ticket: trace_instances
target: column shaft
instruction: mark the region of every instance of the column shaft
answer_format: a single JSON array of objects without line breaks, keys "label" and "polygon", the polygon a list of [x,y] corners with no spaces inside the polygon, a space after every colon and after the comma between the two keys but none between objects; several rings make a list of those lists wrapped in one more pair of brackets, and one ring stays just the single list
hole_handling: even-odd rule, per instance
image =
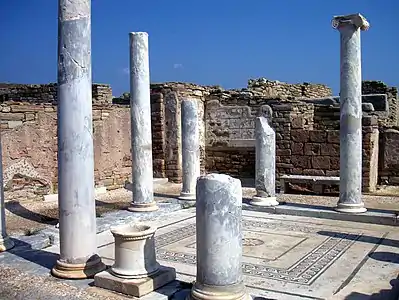
[{"label": "column shaft", "polygon": [[153,170],[152,147],[151,114],[150,87],[149,62],[148,41],[148,34],[145,32],[133,32],[129,34],[130,38],[130,95],[131,117],[131,140],[132,162],[132,186],[133,200],[129,210],[134,211],[153,211],[158,209],[153,197]]},{"label": "column shaft", "polygon": [[55,276],[67,278],[83,278],[90,277],[105,268],[97,254],[96,223],[96,218],[94,192],[94,159],[92,125],[92,89],[91,66],[91,29],[90,0],[59,0],[58,77],[58,191],[59,213],[60,257],[52,271]]},{"label": "column shaft", "polygon": [[269,125],[267,119],[264,117],[257,117],[255,121],[255,130],[256,152],[255,157],[256,161],[255,166],[255,180],[256,194],[253,198],[250,204],[260,206],[274,206],[278,205],[275,195],[275,172],[276,150],[275,132]]},{"label": "column shaft", "polygon": [[240,180],[231,177],[223,174],[210,174],[200,177],[197,182],[196,193],[196,228],[197,262],[197,271],[196,282],[191,293],[191,297],[195,299],[242,299],[247,297],[243,282],[241,265],[242,261],[242,190]]},{"label": "column shaft", "polygon": [[183,169],[182,190],[179,199],[184,200],[195,200],[196,183],[197,179],[200,175],[200,145],[198,116],[197,99],[188,99],[182,101],[181,108],[182,143],[182,165]]},{"label": "column shaft", "polygon": [[366,27],[367,23],[364,18],[359,15],[352,15],[348,16],[335,18],[335,25],[340,32],[340,135],[340,196],[336,210],[343,212],[358,213],[365,212],[364,204],[362,200],[362,100],[361,95],[362,91],[361,64],[361,50],[360,35],[361,27]]}]

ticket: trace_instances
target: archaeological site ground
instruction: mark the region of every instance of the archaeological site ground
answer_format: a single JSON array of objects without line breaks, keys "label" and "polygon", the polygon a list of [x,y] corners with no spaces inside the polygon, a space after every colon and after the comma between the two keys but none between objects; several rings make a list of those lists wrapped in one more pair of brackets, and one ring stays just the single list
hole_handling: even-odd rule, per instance
[{"label": "archaeological site ground", "polygon": [[184,299],[207,300],[270,299],[399,299],[399,235],[398,226],[399,180],[399,116],[398,89],[379,81],[361,81],[360,38],[370,26],[361,14],[333,17],[333,24],[341,50],[341,85],[339,95],[333,95],[328,85],[308,83],[291,84],[262,78],[248,80],[247,88],[234,90],[179,82],[149,83],[148,33],[144,32],[129,33],[130,67],[130,92],[116,98],[110,85],[91,83],[91,60],[90,1],[59,0],[58,82],[46,84],[0,84],[0,119],[1,125],[0,176],[2,180],[0,221],[0,299],[142,299],[149,300]]}]

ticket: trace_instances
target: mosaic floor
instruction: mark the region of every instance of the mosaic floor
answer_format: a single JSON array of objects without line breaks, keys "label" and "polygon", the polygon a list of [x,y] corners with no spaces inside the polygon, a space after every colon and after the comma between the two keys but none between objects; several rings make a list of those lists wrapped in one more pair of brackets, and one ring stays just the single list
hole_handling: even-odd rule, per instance
[{"label": "mosaic floor", "polygon": [[[358,297],[386,290],[390,290],[399,273],[399,236],[397,228],[385,226],[287,216],[269,215],[265,213],[243,211],[244,241],[242,269],[245,283],[250,293],[274,299],[370,299]],[[161,264],[177,268],[178,279],[190,282],[195,280],[196,266],[195,210],[191,209],[174,213],[170,218],[152,222],[158,226],[156,237],[157,258]],[[109,232],[109,243],[104,243],[98,251],[106,263],[112,264],[114,248],[111,236]]]}]

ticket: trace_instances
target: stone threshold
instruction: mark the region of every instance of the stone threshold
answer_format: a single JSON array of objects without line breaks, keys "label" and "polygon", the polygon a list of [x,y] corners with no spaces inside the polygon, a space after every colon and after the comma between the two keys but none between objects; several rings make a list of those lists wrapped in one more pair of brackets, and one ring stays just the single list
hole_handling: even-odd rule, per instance
[{"label": "stone threshold", "polygon": [[255,206],[248,204],[249,199],[245,199],[243,205],[243,210],[264,212],[274,214],[275,214],[310,217],[335,220],[344,221],[349,221],[363,223],[368,223],[382,225],[399,226],[399,214],[393,211],[374,209],[370,209],[364,213],[358,214],[353,214],[337,212],[331,207],[310,205],[293,203],[286,203],[273,207],[267,207]]}]

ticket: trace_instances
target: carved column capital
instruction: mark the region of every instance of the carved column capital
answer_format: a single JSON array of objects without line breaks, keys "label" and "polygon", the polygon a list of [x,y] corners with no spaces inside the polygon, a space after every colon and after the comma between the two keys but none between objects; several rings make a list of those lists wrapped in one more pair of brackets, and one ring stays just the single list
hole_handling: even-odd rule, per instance
[{"label": "carved column capital", "polygon": [[353,25],[362,30],[365,31],[369,29],[370,25],[366,18],[360,14],[350,14],[352,15],[339,16],[335,16],[332,21],[332,27],[335,29],[339,29],[339,27],[347,25]]}]

